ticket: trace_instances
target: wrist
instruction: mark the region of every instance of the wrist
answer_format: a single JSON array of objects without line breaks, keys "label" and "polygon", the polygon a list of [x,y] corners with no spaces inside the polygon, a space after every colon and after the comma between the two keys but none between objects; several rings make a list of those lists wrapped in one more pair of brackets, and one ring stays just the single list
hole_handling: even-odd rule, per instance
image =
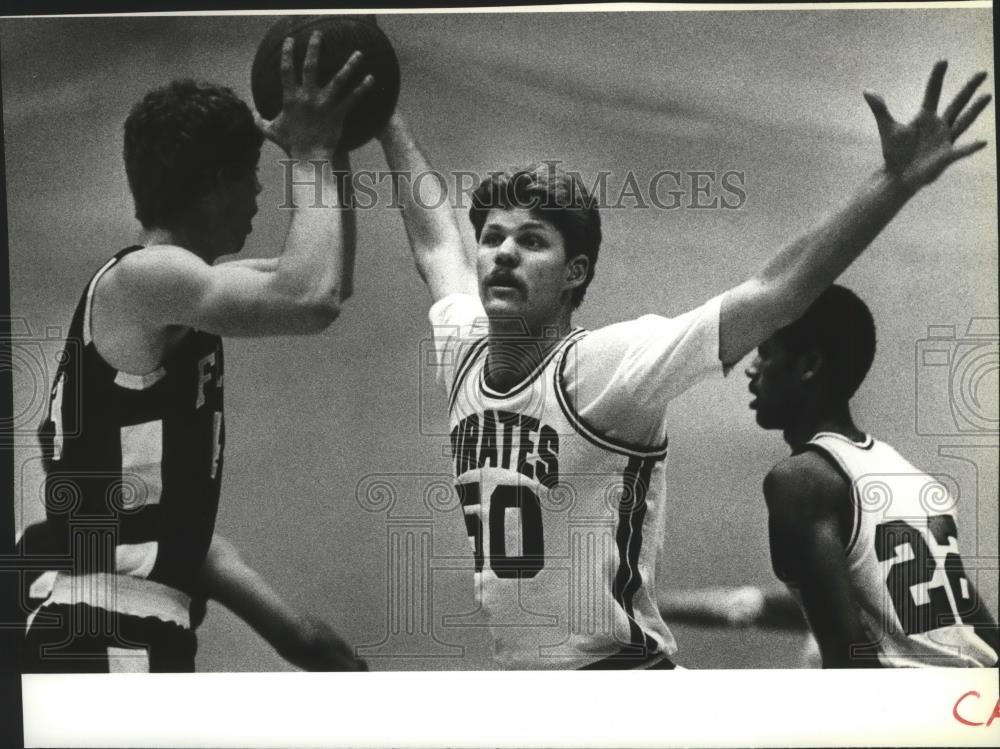
[{"label": "wrist", "polygon": [[394,111],[381,130],[376,133],[376,138],[382,143],[391,138],[402,130],[404,126],[403,121],[398,111]]},{"label": "wrist", "polygon": [[336,149],[328,146],[319,146],[315,145],[301,146],[296,145],[289,148],[288,153],[291,158],[300,162],[304,163],[312,161],[322,161],[331,162],[335,159]]},{"label": "wrist", "polygon": [[909,200],[923,185],[907,179],[902,175],[891,172],[884,164],[874,175],[873,179],[877,187],[892,196],[904,201]]}]

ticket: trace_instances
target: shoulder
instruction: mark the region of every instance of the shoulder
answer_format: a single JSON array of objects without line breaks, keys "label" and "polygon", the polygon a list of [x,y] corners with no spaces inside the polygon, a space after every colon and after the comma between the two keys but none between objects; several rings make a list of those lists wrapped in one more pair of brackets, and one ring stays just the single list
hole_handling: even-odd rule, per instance
[{"label": "shoulder", "polygon": [[[466,293],[453,293],[441,298],[431,306],[428,315],[433,326],[462,325],[471,325],[480,322],[485,326],[486,319],[486,313],[478,296]],[[486,327],[481,332],[486,333]]]},{"label": "shoulder", "polygon": [[113,289],[116,294],[133,294],[142,295],[163,287],[174,289],[178,286],[184,287],[185,282],[195,282],[213,267],[196,255],[181,247],[169,245],[161,245],[148,247],[128,254],[108,270],[105,283],[100,284]]},{"label": "shoulder", "polygon": [[136,279],[167,272],[178,272],[207,269],[211,266],[191,251],[175,245],[153,245],[128,254],[111,269],[119,278]]},{"label": "shoulder", "polygon": [[825,458],[815,451],[807,450],[782,460],[769,471],[763,482],[764,496],[772,516],[793,524],[813,522],[825,518],[839,516],[844,500],[849,500],[849,485],[841,473]]}]

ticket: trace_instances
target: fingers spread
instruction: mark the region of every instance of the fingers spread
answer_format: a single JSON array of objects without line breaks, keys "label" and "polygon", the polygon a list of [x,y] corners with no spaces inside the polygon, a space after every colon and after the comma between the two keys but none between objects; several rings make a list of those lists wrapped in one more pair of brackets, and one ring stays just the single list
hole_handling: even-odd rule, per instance
[{"label": "fingers spread", "polygon": [[941,60],[935,64],[928,81],[922,106],[923,109],[930,112],[936,112],[941,92],[944,77],[947,67],[947,61]]},{"label": "fingers spread", "polygon": [[893,123],[893,119],[884,100],[881,96],[870,91],[864,91],[863,95],[871,110],[876,120],[880,134],[886,132]]},{"label": "fingers spread", "polygon": [[374,80],[373,76],[369,74],[364,78],[344,100],[345,105],[349,107],[354,105],[374,84]]},{"label": "fingers spread", "polygon": [[952,141],[956,140],[964,131],[968,129],[978,116],[986,107],[992,99],[991,95],[986,94],[979,97],[955,122],[951,129],[951,137]]},{"label": "fingers spread", "polygon": [[344,65],[329,82],[324,89],[324,93],[333,98],[336,98],[338,93],[343,90],[359,65],[363,54],[359,51],[355,51],[348,59]]},{"label": "fingers spread", "polygon": [[985,147],[988,142],[980,140],[963,146],[954,148],[949,155],[948,163],[952,163],[958,160],[969,156]]},{"label": "fingers spread", "polygon": [[283,97],[286,102],[296,87],[296,80],[293,55],[295,41],[293,37],[286,37],[283,42],[280,68]]},{"label": "fingers spread", "polygon": [[943,116],[946,123],[953,125],[958,115],[971,99],[975,91],[987,77],[987,72],[980,72],[969,80],[947,108]]},{"label": "fingers spread", "polygon": [[302,84],[305,89],[311,91],[316,89],[317,71],[320,53],[322,34],[318,29],[311,34],[303,63]]}]

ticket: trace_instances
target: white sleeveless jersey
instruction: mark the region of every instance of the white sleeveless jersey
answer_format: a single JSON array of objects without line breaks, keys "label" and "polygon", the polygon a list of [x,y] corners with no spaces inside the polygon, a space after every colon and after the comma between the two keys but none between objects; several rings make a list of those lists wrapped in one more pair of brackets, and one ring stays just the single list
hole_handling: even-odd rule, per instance
[{"label": "white sleeveless jersey", "polygon": [[852,485],[853,513],[852,533],[846,551],[852,586],[860,606],[863,625],[871,636],[879,661],[885,666],[991,666],[997,663],[998,654],[963,617],[980,605],[963,568],[958,546],[954,498],[942,482],[918,469],[888,445],[870,437],[858,444],[837,433],[819,433],[806,446],[830,458]]},{"label": "white sleeveless jersey", "polygon": [[[504,394],[486,385],[487,339],[468,336],[458,352],[456,338],[440,331],[442,325],[470,326],[470,315],[485,316],[477,298],[451,296],[431,309],[439,351],[452,354],[445,379],[450,381],[450,431],[455,481],[475,559],[474,579],[478,603],[490,626],[495,659],[505,668],[642,668],[677,650],[656,602],[656,561],[664,537],[665,457],[664,398],[673,397],[670,388],[641,392],[644,383],[658,372],[681,390],[712,369],[718,369],[718,304],[709,304],[684,318],[645,318],[592,332],[577,329],[553,347],[530,376]],[[649,447],[626,443],[625,437],[660,435]],[[631,416],[653,409],[645,425]],[[598,429],[583,412],[607,428]],[[615,363],[629,371],[615,374]],[[627,424],[611,423],[616,416]]]}]

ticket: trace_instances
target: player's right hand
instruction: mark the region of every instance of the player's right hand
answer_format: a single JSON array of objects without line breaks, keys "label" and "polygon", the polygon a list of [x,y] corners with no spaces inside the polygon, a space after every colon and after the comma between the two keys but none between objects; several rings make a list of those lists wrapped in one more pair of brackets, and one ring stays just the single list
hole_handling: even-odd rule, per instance
[{"label": "player's right hand", "polygon": [[324,621],[311,617],[306,617],[306,627],[309,632],[304,650],[295,664],[308,671],[368,671],[367,662],[355,655],[354,648],[344,640]]},{"label": "player's right hand", "polygon": [[361,52],[355,52],[336,75],[323,87],[317,85],[317,72],[321,43],[321,31],[315,31],[310,37],[302,68],[302,81],[297,83],[293,56],[295,40],[290,36],[284,40],[281,62],[281,75],[283,99],[282,109],[276,118],[268,122],[256,114],[257,125],[266,138],[274,142],[293,158],[328,160],[336,151],[339,144],[346,116],[356,102],[373,84],[373,77],[369,74],[353,90],[347,91],[347,84],[362,58]]}]

